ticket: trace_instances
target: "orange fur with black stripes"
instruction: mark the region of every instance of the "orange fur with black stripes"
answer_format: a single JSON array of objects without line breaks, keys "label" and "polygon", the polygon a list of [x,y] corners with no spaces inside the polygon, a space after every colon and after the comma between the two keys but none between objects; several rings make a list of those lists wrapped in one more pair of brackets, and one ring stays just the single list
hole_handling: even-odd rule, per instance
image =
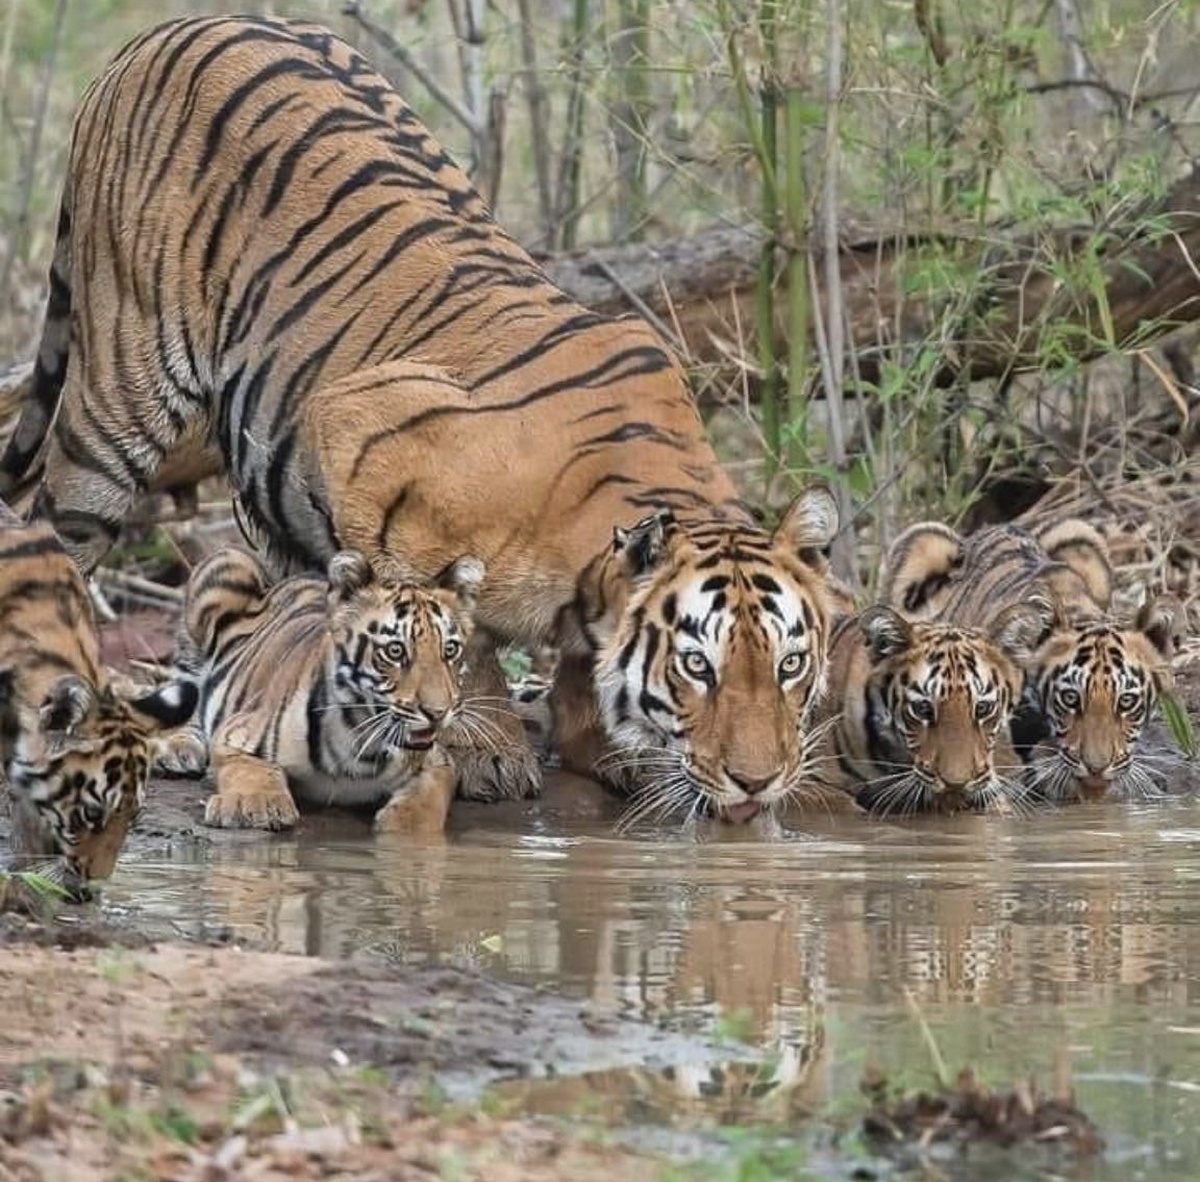
[{"label": "orange fur with black stripes", "polygon": [[134,698],[118,692],[110,683],[101,660],[91,601],[81,576],[51,529],[43,523],[24,524],[5,507],[0,506],[0,752],[12,816],[12,864],[18,868],[39,867],[73,894],[84,895],[89,882],[109,876],[141,806],[149,772],[165,730],[187,721],[195,704],[195,688],[182,681]]},{"label": "orange fur with black stripes", "polygon": [[184,607],[185,665],[191,667],[201,692],[196,728],[177,742],[169,770],[195,772],[210,762],[217,789],[206,805],[205,822],[218,827],[288,829],[300,819],[296,799],[310,804],[376,808],[375,829],[441,832],[455,788],[456,772],[444,744],[447,729],[464,720],[462,692],[466,642],[473,629],[472,613],[483,575],[482,564],[468,556],[453,564],[442,587],[425,587],[401,570],[375,570],[359,553],[341,552],[331,560],[327,576],[295,575],[273,585],[260,559],[237,548],[210,555],[189,578]]},{"label": "orange fur with black stripes", "polygon": [[1171,596],[1151,597],[1128,625],[1111,616],[1112,570],[1105,542],[1092,525],[1077,519],[1054,519],[1026,528],[1018,523],[989,527],[964,537],[938,522],[916,523],[896,540],[888,558],[882,598],[909,616],[951,623],[984,623],[1009,606],[1037,596],[1053,605],[1052,617],[1024,663],[1026,688],[1021,707],[1013,717],[1013,739],[1028,764],[1024,777],[1032,792],[1054,801],[1107,795],[1154,794],[1158,777],[1138,751],[1139,740],[1161,694],[1172,686],[1170,659],[1183,626],[1183,610]]},{"label": "orange fur with black stripes", "polygon": [[[799,513],[774,537],[756,524],[713,455],[678,363],[643,321],[602,317],[574,304],[494,221],[477,192],[391,87],[357,52],[320,26],[267,19],[212,17],[160,25],[127,47],[84,96],[75,124],[45,328],[31,397],[0,467],[0,495],[45,466],[34,512],[52,520],[85,571],[104,557],[133,498],[188,448],[207,442],[220,456],[252,528],[287,568],[321,569],[338,549],[402,552],[428,578],[465,552],[480,556],[490,574],[479,602],[473,688],[502,696],[505,687],[486,644],[495,638],[562,647],[559,743],[576,764],[599,748],[590,671],[614,636],[629,630],[650,571],[612,551],[613,532],[660,510],[673,511],[672,578],[687,582],[690,558],[779,570],[782,582],[795,582],[794,564],[819,573],[837,515]],[[495,716],[506,743],[457,755],[473,796],[513,795],[537,789],[538,772],[515,717]],[[818,684],[828,615],[822,578],[804,579],[811,628],[809,682]],[[786,685],[759,672],[737,699],[774,713],[789,696]],[[638,732],[638,744],[662,745],[678,728],[655,723]],[[772,776],[789,766],[781,745]]]},{"label": "orange fur with black stripes", "polygon": [[827,735],[820,762],[821,779],[853,794],[861,805],[880,813],[904,815],[927,810],[1006,809],[1020,793],[1012,779],[1019,765],[1008,738],[1008,722],[1024,688],[1021,661],[1046,624],[1048,604],[1016,604],[997,616],[988,630],[906,619],[884,604],[839,622],[832,644],[829,691],[822,710]]}]

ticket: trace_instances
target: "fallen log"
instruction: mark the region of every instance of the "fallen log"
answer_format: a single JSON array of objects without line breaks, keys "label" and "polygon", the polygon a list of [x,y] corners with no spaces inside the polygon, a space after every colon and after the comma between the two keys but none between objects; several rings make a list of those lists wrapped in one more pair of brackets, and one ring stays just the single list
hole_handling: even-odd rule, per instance
[{"label": "fallen log", "polygon": [[[917,346],[932,341],[941,352],[932,380],[941,387],[963,379],[999,378],[1023,371],[1091,360],[1108,352],[1142,348],[1200,316],[1200,173],[1181,180],[1162,200],[1107,228],[1068,228],[1035,237],[996,229],[983,238],[962,233],[871,235],[857,229],[843,239],[840,270],[849,345],[864,383],[878,383],[885,360],[903,361]],[[727,363],[734,352],[753,366],[753,311],[755,272],[764,235],[754,226],[717,228],[684,240],[591,249],[541,260],[554,281],[575,299],[602,312],[632,312],[648,318],[695,363]],[[779,346],[786,357],[785,292],[780,295],[776,325]],[[959,281],[938,287],[936,276],[957,276]]]}]

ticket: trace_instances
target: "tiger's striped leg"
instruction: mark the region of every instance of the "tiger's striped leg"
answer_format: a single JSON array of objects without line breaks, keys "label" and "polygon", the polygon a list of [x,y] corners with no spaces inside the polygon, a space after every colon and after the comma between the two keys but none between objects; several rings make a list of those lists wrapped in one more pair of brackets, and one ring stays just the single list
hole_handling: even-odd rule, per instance
[{"label": "tiger's striped leg", "polygon": [[596,765],[610,748],[601,722],[593,681],[594,659],[589,655],[572,654],[561,656],[551,695],[552,731],[552,748],[558,755],[564,768],[581,775],[597,777]]},{"label": "tiger's striped leg", "polygon": [[87,371],[74,355],[69,362],[59,416],[47,445],[44,479],[33,503],[31,518],[49,520],[82,573],[89,576],[113,547],[139,490],[147,488],[159,471],[163,457],[169,455],[195,424],[196,407],[171,405],[168,413],[156,414],[153,425],[129,420],[141,402],[156,404],[161,400],[157,390],[148,395],[134,389],[121,389],[121,402],[112,405],[101,395],[114,384]]},{"label": "tiger's striped leg", "polygon": [[285,773],[281,768],[257,757],[224,745],[218,741],[213,744],[212,759],[216,792],[207,800],[204,821],[207,826],[222,828],[251,828],[277,830],[293,828],[299,822],[299,813],[288,787]]},{"label": "tiger's striped leg", "polygon": [[439,835],[444,831],[455,789],[456,770],[447,753],[435,744],[418,775],[395,792],[389,800],[375,815],[373,826],[376,833],[400,833],[425,836]]},{"label": "tiger's striped leg", "polygon": [[521,718],[508,701],[507,684],[497,656],[495,640],[478,628],[468,643],[468,670],[461,707],[445,741],[458,771],[459,793],[463,798],[480,800],[519,799],[539,795],[542,785],[541,769]]}]

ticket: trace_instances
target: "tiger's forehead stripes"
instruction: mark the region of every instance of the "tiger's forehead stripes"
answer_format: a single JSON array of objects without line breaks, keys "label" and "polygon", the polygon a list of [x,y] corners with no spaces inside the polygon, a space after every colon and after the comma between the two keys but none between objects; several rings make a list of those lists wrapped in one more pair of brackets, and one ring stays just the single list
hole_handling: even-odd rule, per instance
[{"label": "tiger's forehead stripes", "polygon": [[806,596],[784,585],[775,577],[762,572],[735,568],[729,572],[701,576],[680,591],[670,593],[663,605],[679,632],[700,643],[706,643],[724,664],[740,652],[758,650],[767,654],[787,648],[805,650],[818,626],[816,615]]},{"label": "tiger's forehead stripes", "polygon": [[947,696],[956,690],[966,692],[968,686],[974,694],[985,694],[996,689],[999,678],[998,672],[989,662],[981,660],[976,648],[978,641],[957,630],[948,630],[925,653],[916,671],[902,674],[901,680],[925,690],[935,690],[941,696]]}]

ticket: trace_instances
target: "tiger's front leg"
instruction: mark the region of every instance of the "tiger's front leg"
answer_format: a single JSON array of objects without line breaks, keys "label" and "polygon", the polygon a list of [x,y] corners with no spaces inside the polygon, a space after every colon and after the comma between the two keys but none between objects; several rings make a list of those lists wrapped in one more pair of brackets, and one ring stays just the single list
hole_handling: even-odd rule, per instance
[{"label": "tiger's front leg", "polygon": [[395,791],[389,800],[375,815],[373,826],[376,833],[398,833],[422,836],[439,835],[444,831],[455,789],[457,774],[451,759],[441,747],[434,746],[419,773]]},{"label": "tiger's front leg", "polygon": [[505,678],[497,656],[495,640],[479,628],[468,641],[468,673],[458,716],[447,732],[445,742],[458,772],[459,793],[463,798],[488,801],[525,798],[539,795],[542,787],[541,769],[520,717],[509,703]]},{"label": "tiger's front leg", "polygon": [[598,767],[611,748],[601,722],[593,681],[594,660],[590,655],[563,655],[560,660],[551,695],[552,729],[552,748],[559,756],[564,769],[593,778],[602,777]]},{"label": "tiger's front leg", "polygon": [[211,750],[216,792],[207,800],[204,819],[206,825],[219,828],[252,828],[270,830],[282,830],[294,827],[299,822],[299,812],[289,789],[283,769],[257,757],[216,742]]}]

